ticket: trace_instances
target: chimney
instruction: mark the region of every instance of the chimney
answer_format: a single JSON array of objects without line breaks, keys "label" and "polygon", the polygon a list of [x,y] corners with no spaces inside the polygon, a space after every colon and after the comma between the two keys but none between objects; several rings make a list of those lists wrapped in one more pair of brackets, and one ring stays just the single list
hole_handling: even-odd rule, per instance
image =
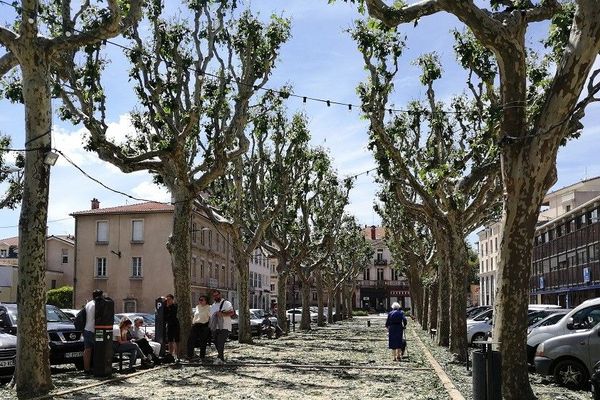
[{"label": "chimney", "polygon": [[373,224],[373,226],[371,226],[371,240],[376,240],[376,228]]},{"label": "chimney", "polygon": [[100,203],[98,199],[94,198],[91,201],[91,208],[92,210],[99,209]]}]

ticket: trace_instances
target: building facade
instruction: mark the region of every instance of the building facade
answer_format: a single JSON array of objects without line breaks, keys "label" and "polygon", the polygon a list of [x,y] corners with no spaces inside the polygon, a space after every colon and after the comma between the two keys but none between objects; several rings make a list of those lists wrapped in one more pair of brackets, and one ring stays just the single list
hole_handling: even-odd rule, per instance
[{"label": "building facade", "polygon": [[[153,312],[155,298],[174,292],[174,286],[170,255],[166,247],[166,243],[173,229],[173,205],[149,202],[101,209],[98,200],[94,199],[90,210],[72,213],[75,218],[76,242],[74,279],[75,285],[75,306],[79,307],[91,298],[92,291],[97,288],[107,293],[115,302],[115,312]],[[234,266],[229,238],[222,234],[199,209],[195,209],[192,216],[190,245],[191,249],[190,271],[192,304],[196,304],[198,297],[216,287],[236,306],[238,301],[236,289],[237,272]]]},{"label": "building facade", "polygon": [[[600,195],[600,177],[593,178],[584,180],[548,193],[545,196],[539,216],[538,225],[552,226],[554,221],[560,220],[562,216],[587,203]],[[499,222],[495,222],[478,233],[479,239],[478,248],[480,271],[479,275],[480,281],[480,301],[482,305],[493,305],[495,295],[499,257],[499,252],[502,236],[502,228]]]},{"label": "building facade", "polygon": [[[47,290],[67,286],[73,286],[74,262],[74,237],[70,235],[53,235],[46,238],[46,247],[45,252],[46,264],[45,281]],[[18,258],[18,237],[12,237],[10,238],[0,239],[0,301],[7,302],[15,302],[17,298]]]},{"label": "building facade", "polygon": [[362,276],[358,278],[355,294],[354,306],[359,309],[382,311],[388,311],[394,302],[398,302],[404,309],[411,309],[411,302],[408,281],[399,271],[393,268],[394,266],[390,251],[385,241],[385,228],[381,227],[372,226],[363,228],[363,234],[372,247],[374,252],[373,258],[370,262],[363,270]]},{"label": "building facade", "polygon": [[269,260],[266,252],[261,248],[259,248],[254,251],[249,263],[249,304],[251,309],[262,309],[266,311],[271,310],[271,272]]},{"label": "building facade", "polygon": [[552,219],[537,228],[534,243],[532,262],[532,271],[530,283],[530,303],[557,304],[567,308],[575,307],[585,300],[600,296],[600,195],[577,207],[570,209],[558,217]]}]

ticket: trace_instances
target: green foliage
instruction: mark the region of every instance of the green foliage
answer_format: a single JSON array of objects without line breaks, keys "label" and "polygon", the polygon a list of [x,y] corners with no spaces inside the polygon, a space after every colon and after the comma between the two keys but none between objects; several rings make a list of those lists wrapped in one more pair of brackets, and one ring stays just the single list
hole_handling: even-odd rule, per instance
[{"label": "green foliage", "polygon": [[367,316],[369,315],[368,311],[362,310],[353,310],[352,313],[353,316]]},{"label": "green foliage", "polygon": [[[23,191],[22,172],[25,162],[23,154],[18,153],[15,158],[15,166],[5,164],[8,151],[4,150],[11,147],[11,137],[0,134],[0,183],[2,183],[6,186],[4,194],[0,198],[0,209],[5,208],[13,209],[20,205]],[[17,171],[11,170],[13,167],[17,169]]]},{"label": "green foliage", "polygon": [[73,287],[69,286],[63,286],[63,287],[47,290],[47,304],[55,305],[59,308],[73,308]]}]

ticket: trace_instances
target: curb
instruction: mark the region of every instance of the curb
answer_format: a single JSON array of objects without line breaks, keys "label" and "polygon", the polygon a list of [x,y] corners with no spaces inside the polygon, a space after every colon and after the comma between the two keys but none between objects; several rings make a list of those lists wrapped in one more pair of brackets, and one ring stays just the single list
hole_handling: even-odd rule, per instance
[{"label": "curb", "polygon": [[464,396],[461,393],[454,385],[451,380],[434,357],[432,355],[426,347],[421,340],[418,335],[411,330],[411,334],[415,337],[416,341],[420,347],[428,361],[433,368],[443,385],[447,392],[451,400],[465,400]]}]

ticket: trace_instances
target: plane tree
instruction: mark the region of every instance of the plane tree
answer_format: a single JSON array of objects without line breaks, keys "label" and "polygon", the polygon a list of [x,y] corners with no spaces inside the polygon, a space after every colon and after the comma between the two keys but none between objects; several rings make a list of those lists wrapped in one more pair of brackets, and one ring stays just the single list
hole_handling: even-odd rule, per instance
[{"label": "plane tree", "polygon": [[[48,201],[50,178],[50,165],[45,161],[51,149],[53,78],[64,73],[68,67],[63,60],[74,55],[81,47],[92,46],[119,35],[130,27],[140,16],[141,1],[135,0],[127,1],[107,0],[104,6],[85,1],[73,11],[72,2],[68,0],[43,1],[37,0],[12,1],[15,17],[12,26],[0,26],[0,78],[5,78],[4,97],[14,102],[23,103],[25,110],[25,150],[22,162],[22,186],[11,184],[8,204],[21,199],[21,209],[19,223],[19,270],[17,286],[18,293],[17,304],[19,309],[18,324],[17,366],[14,378],[17,394],[21,398],[30,398],[47,393],[52,388],[46,328],[45,242],[47,227]],[[2,4],[6,11],[11,4]]]},{"label": "plane tree", "polygon": [[[556,160],[558,149],[569,138],[577,135],[583,126],[581,121],[589,104],[596,101],[600,85],[595,80],[599,72],[592,67],[600,49],[600,8],[595,0],[578,0],[562,3],[557,0],[531,1],[493,0],[489,2],[438,0],[427,0],[409,4],[400,1],[391,6],[380,0],[361,0],[367,7],[369,14],[391,27],[416,22],[422,18],[442,12],[453,14],[471,31],[478,43],[494,54],[499,73],[498,92],[501,106],[501,116],[495,138],[501,144],[500,151],[504,202],[502,220],[503,235],[501,244],[494,318],[494,337],[500,344],[504,368],[502,379],[503,396],[508,399],[531,399],[535,397],[529,383],[525,352],[526,324],[531,257],[535,228],[544,196],[557,179]],[[526,38],[532,24],[549,20],[550,30],[544,41],[549,50],[546,66],[532,65]],[[587,83],[587,94],[582,95]]]},{"label": "plane tree", "polygon": [[414,62],[421,68],[420,79],[426,90],[426,100],[409,102],[405,112],[388,114],[393,107],[389,99],[394,87],[394,79],[398,71],[398,60],[402,53],[403,43],[394,30],[377,21],[370,20],[357,23],[352,35],[361,51],[369,79],[358,87],[364,111],[370,122],[371,145],[378,163],[380,176],[389,182],[394,199],[419,220],[428,225],[435,240],[439,258],[438,281],[438,344],[450,346],[450,350],[461,360],[466,360],[466,291],[468,256],[465,238],[472,231],[490,218],[490,210],[498,205],[502,188],[499,173],[499,154],[495,139],[498,115],[495,94],[493,90],[494,68],[493,64],[467,66],[470,91],[456,96],[448,102],[440,102],[436,95],[435,82],[442,78],[443,72],[436,53],[424,54]]},{"label": "plane tree", "polygon": [[123,142],[117,142],[108,136],[108,94],[102,72],[106,62],[102,46],[87,46],[85,57],[61,80],[62,116],[86,127],[89,132],[85,148],[98,154],[101,159],[115,165],[123,172],[148,171],[153,175],[155,182],[165,186],[170,192],[174,208],[172,233],[166,245],[170,254],[182,336],[187,338],[191,325],[190,261],[190,237],[193,233],[191,217],[197,197],[209,187],[214,180],[226,173],[227,168],[246,153],[250,144],[246,131],[255,94],[264,87],[275,65],[282,45],[289,38],[289,20],[275,17],[264,23],[247,11],[237,12],[235,0],[197,0],[184,3],[187,17],[171,15],[163,1],[148,1],[144,8],[144,19],[129,32],[125,55],[130,68],[128,73],[140,105],[129,113],[133,130]]}]

